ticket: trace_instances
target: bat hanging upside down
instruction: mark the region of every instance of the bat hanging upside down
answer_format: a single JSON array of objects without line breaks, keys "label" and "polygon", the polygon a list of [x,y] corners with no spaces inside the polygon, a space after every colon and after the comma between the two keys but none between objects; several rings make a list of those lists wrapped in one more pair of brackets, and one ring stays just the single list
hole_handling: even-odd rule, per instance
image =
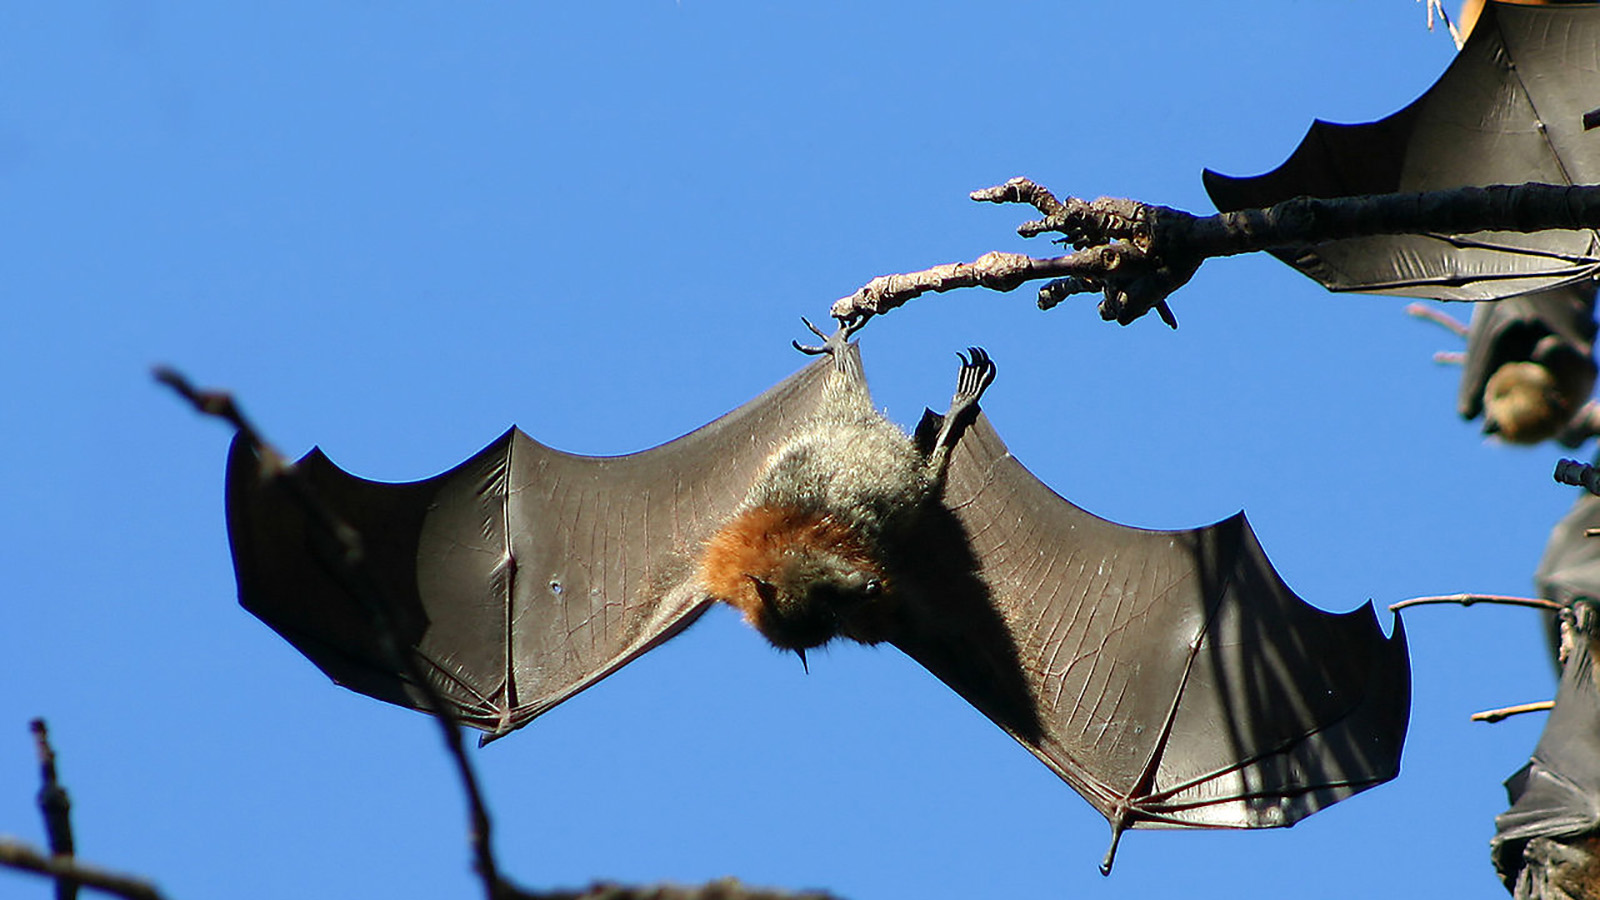
[{"label": "bat hanging upside down", "polygon": [[[1306,606],[1278,577],[1241,514],[1199,530],[1163,532],[1127,528],[1098,518],[1060,498],[1013,459],[977,407],[996,370],[981,349],[964,356],[949,415],[926,414],[913,437],[886,421],[870,403],[857,349],[844,329],[814,351],[822,358],[742,407],[676,441],[623,457],[582,457],[554,451],[513,429],[470,460],[431,480],[387,485],[350,476],[315,449],[295,465],[318,498],[359,533],[392,629],[460,720],[499,738],[683,630],[716,600],[728,603],[775,646],[799,654],[839,637],[899,647],[1018,740],[1107,817],[1114,835],[1101,869],[1108,872],[1122,830],[1132,827],[1280,827],[1396,775],[1409,707],[1409,668],[1403,631],[1384,638],[1371,605],[1340,615]],[[307,516],[240,437],[228,460],[228,520],[241,601],[340,684],[389,702],[418,707],[421,695],[386,659],[370,617],[321,558]]]}]

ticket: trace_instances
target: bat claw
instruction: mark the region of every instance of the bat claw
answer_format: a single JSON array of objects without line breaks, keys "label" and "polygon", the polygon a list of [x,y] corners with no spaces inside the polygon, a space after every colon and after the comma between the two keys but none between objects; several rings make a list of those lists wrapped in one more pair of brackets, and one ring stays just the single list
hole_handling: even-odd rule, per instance
[{"label": "bat claw", "polygon": [[987,352],[982,347],[968,347],[966,353],[957,353],[958,358],[962,360],[962,366],[958,379],[958,386],[955,399],[952,405],[952,412],[956,412],[956,407],[974,404],[994,381],[997,371],[997,367]]},{"label": "bat claw", "polygon": [[826,334],[804,316],[800,319],[812,333],[823,340],[822,345],[805,345],[793,340],[791,345],[797,350],[808,355],[834,354],[845,346],[851,337],[864,326],[869,317],[865,315],[857,315],[846,318],[836,318],[840,326],[832,335]]}]

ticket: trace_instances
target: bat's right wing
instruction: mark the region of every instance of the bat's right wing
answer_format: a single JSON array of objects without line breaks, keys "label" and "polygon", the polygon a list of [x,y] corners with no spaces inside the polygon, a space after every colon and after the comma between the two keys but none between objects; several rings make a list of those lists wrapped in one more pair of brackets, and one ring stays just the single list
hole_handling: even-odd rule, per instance
[{"label": "bat's right wing", "polygon": [[1127,827],[1281,827],[1396,774],[1409,710],[1409,664],[1401,625],[1385,639],[1370,605],[1348,614],[1329,614],[1306,605],[1279,579],[1242,515],[1197,530],[1161,532],[1129,528],[1097,518],[1062,499],[1014,460],[984,417],[980,417],[956,445],[944,499],[954,518],[946,545],[930,550],[947,564],[917,588],[929,598],[895,643],[1014,736],[1107,817],[1115,839]]},{"label": "bat's right wing", "polygon": [[[695,576],[694,559],[702,543],[738,504],[772,449],[815,411],[835,364],[825,359],[812,364],[745,405],[690,434],[651,450],[619,457],[582,457],[549,449],[514,429],[460,466],[425,481],[388,485],[348,475],[315,449],[297,464],[317,496],[362,536],[369,571],[403,650],[412,652],[459,719],[496,737],[515,729],[686,627],[708,604]],[[329,563],[305,514],[281,481],[266,475],[249,443],[237,438],[230,453],[227,481],[228,522],[241,602],[343,686],[392,703],[417,708],[421,696],[382,654],[371,617]],[[851,346],[848,371],[859,379],[860,362]]]}]

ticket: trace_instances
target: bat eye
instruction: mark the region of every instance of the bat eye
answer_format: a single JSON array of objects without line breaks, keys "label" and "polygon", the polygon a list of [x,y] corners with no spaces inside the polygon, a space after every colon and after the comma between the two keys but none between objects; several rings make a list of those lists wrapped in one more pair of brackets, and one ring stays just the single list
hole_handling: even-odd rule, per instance
[{"label": "bat eye", "polygon": [[882,583],[876,579],[871,579],[866,582],[862,589],[863,595],[869,598],[878,597],[882,592]]}]

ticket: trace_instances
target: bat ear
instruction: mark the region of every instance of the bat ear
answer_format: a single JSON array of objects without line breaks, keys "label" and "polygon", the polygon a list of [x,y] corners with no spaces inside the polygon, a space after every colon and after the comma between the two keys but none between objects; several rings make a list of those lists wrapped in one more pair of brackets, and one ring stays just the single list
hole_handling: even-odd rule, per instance
[{"label": "bat ear", "polygon": [[773,584],[757,576],[746,573],[746,577],[750,579],[754,585],[757,594],[763,605],[770,609],[775,608],[777,589]]}]

